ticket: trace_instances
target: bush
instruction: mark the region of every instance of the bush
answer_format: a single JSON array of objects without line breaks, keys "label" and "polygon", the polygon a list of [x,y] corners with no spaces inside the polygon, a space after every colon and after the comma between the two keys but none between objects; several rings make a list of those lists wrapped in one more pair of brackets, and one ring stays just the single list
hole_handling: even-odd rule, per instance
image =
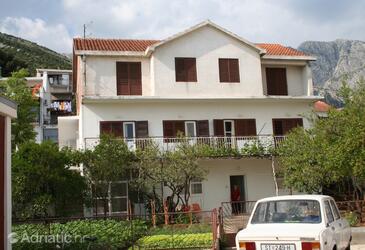
[{"label": "bush", "polygon": [[[53,223],[49,225],[39,224],[26,224],[13,226],[13,230],[17,235],[17,240],[22,239],[26,235],[30,236],[33,235],[42,235],[54,237],[59,237],[66,236],[76,240],[71,243],[63,245],[63,249],[85,249],[90,242],[86,240],[82,241],[80,237],[95,238],[95,245],[104,246],[104,248],[115,249],[123,247],[127,247],[133,243],[147,232],[147,227],[144,221],[137,220],[129,221],[119,221],[108,219],[106,220],[82,220],[68,222],[64,224],[58,223]],[[46,249],[53,245],[42,241],[42,243],[25,243],[20,242],[13,244],[13,249]]]},{"label": "bush", "polygon": [[358,225],[359,221],[359,217],[357,213],[355,212],[346,212],[344,218],[345,216],[346,221],[347,220],[351,227],[356,226]]},{"label": "bush", "polygon": [[186,225],[181,226],[171,225],[166,225],[162,227],[152,228],[150,229],[149,234],[152,235],[164,235],[162,234],[168,235],[173,233],[176,234],[186,234],[203,233],[207,233],[212,231],[212,229],[211,225],[207,224],[194,224],[184,226]]},{"label": "bush", "polygon": [[177,249],[192,248],[212,248],[212,233],[196,233],[194,234],[181,234],[167,235],[169,234],[160,235],[146,236],[140,239],[136,242],[136,246],[137,246],[143,249],[166,249],[173,248]]}]

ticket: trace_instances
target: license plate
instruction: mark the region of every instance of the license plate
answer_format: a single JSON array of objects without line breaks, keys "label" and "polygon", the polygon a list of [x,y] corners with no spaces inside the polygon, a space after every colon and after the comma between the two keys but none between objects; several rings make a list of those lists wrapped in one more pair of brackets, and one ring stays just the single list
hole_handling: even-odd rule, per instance
[{"label": "license plate", "polygon": [[295,245],[293,244],[261,244],[261,250],[295,250]]}]

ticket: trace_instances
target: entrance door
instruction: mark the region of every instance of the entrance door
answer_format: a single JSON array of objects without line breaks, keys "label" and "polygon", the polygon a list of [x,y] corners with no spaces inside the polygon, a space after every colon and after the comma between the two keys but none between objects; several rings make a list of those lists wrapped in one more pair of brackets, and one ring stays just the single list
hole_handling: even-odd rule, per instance
[{"label": "entrance door", "polygon": [[123,130],[126,143],[127,144],[129,149],[134,150],[135,148],[135,126],[134,122],[124,122],[123,125]]},{"label": "entrance door", "polygon": [[246,207],[244,202],[241,201],[245,201],[245,195],[244,176],[242,175],[236,175],[234,176],[230,176],[230,188],[231,192],[230,192],[232,204],[232,213],[235,214],[245,213],[246,211]]}]

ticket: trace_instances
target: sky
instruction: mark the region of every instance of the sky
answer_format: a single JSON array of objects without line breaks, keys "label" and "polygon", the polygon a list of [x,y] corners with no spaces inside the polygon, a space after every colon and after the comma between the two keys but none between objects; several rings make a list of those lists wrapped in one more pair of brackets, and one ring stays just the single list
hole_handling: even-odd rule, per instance
[{"label": "sky", "polygon": [[279,43],[296,48],[301,42],[310,40],[321,41],[331,41],[337,39],[346,39],[365,40],[365,0],[0,0],[0,31],[27,39],[62,53],[72,53],[72,38],[83,36],[83,24],[87,24],[86,37],[146,39],[163,39],[205,20],[209,19],[219,25],[252,42],[268,42]]}]

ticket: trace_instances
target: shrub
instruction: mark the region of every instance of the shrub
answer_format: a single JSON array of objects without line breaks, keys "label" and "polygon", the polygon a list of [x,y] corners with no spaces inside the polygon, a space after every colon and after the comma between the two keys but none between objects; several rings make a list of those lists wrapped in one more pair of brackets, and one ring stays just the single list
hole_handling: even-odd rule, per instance
[{"label": "shrub", "polygon": [[181,234],[167,235],[169,234],[160,235],[146,236],[140,239],[136,242],[136,246],[141,247],[142,249],[146,248],[147,249],[164,249],[173,248],[177,249],[192,248],[212,248],[212,233],[196,233],[194,234]]},{"label": "shrub", "polygon": [[344,218],[345,216],[346,221],[347,220],[351,227],[356,226],[359,222],[359,217],[357,213],[355,212],[346,212]]},{"label": "shrub", "polygon": [[[61,246],[65,249],[85,249],[89,243],[88,241],[81,241],[80,237],[95,238],[95,244],[106,247],[111,249],[115,249],[123,247],[127,247],[147,233],[147,227],[144,221],[137,220],[129,221],[119,221],[108,219],[105,220],[85,220],[73,221],[62,224],[60,223],[53,223],[49,225],[39,224],[38,225],[30,224],[17,225],[13,226],[13,230],[17,235],[17,239],[21,239],[25,235],[31,236],[32,235],[42,235],[54,237],[60,237],[65,236],[70,237],[73,239],[79,239],[75,242]],[[45,249],[49,248],[50,244],[45,244],[44,242],[41,244],[18,242],[13,245],[14,249],[40,249]]]}]

